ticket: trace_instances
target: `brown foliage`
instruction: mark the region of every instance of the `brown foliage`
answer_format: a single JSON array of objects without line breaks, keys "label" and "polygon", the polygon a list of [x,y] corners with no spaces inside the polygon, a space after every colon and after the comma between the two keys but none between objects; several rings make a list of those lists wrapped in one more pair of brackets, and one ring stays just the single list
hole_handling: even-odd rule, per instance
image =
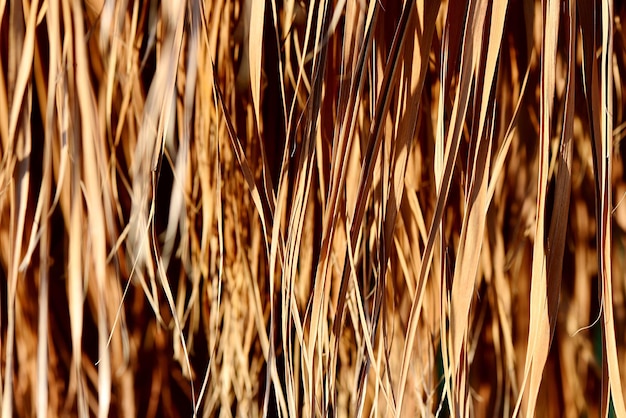
[{"label": "brown foliage", "polygon": [[625,133],[626,9],[622,2],[562,1],[293,1],[289,0],[139,1],[0,0],[0,387],[2,416],[259,416],[415,416],[536,416],[626,415],[620,365],[626,361],[626,204],[626,175],[621,155]]}]

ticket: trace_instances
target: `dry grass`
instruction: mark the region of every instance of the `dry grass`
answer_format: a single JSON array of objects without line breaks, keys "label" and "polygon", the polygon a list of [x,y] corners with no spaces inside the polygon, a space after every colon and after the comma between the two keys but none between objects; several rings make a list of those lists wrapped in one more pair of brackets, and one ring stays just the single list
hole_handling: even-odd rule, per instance
[{"label": "dry grass", "polygon": [[0,391],[2,416],[310,416],[626,416],[623,389],[626,359],[626,195],[625,148],[626,6],[620,1],[529,0],[409,1],[140,1],[0,0]]}]

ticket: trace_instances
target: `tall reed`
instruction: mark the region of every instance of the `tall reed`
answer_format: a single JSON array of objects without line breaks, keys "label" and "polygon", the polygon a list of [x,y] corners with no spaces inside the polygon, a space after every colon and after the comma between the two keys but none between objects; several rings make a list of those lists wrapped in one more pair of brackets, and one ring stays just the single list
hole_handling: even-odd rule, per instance
[{"label": "tall reed", "polygon": [[0,393],[2,417],[23,416],[417,416],[625,416],[623,380],[626,351],[626,175],[624,171],[626,35],[624,2],[579,0],[357,1],[240,0],[138,1],[0,0]]}]

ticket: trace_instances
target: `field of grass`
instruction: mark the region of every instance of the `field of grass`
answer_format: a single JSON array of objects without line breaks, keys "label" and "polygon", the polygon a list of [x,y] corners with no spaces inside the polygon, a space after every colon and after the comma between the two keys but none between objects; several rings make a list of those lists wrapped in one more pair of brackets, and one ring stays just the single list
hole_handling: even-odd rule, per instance
[{"label": "field of grass", "polygon": [[452,416],[625,417],[626,335],[626,147],[626,6],[620,0],[472,0],[453,2],[438,0],[180,0],[0,0],[0,416],[186,417],[191,416]]}]

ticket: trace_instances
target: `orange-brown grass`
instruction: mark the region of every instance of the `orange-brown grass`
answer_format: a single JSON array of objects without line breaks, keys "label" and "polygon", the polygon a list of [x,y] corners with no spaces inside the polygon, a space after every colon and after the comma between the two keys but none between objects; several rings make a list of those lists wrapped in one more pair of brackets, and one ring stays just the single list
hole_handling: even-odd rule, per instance
[{"label": "orange-brown grass", "polygon": [[562,0],[374,1],[215,0],[211,1],[0,0],[0,407],[2,418],[17,416],[460,416],[626,416],[623,381],[626,352],[626,174],[624,170],[626,37],[623,1]]}]

